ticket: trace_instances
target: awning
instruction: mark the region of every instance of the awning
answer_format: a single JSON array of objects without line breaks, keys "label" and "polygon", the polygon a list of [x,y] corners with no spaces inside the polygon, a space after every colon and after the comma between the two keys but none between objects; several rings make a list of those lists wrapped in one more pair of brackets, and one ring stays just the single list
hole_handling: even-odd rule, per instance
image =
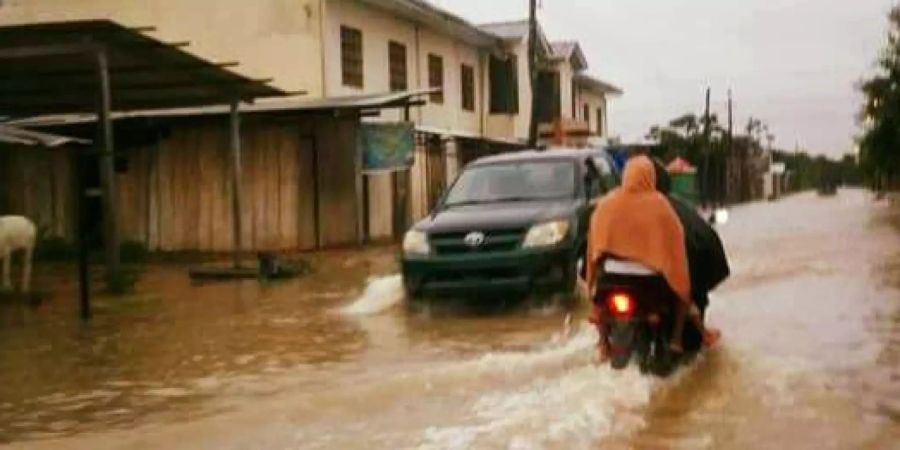
[{"label": "awning", "polygon": [[262,97],[284,96],[288,93],[267,85],[268,80],[251,79],[226,69],[238,64],[233,62],[213,63],[182,50],[189,42],[162,42],[144,34],[154,28],[128,28],[109,20],[91,20],[6,26],[0,27],[0,118],[93,111],[97,110],[100,66],[107,69],[111,100],[110,109],[116,111],[226,104],[236,99],[247,101]]},{"label": "awning", "polygon": [[[310,112],[344,110],[348,109],[361,111],[416,106],[425,101],[428,95],[440,89],[434,88],[420,90],[303,100],[274,100],[249,104],[241,104],[239,110],[241,114],[289,112]],[[111,117],[115,120],[122,120],[134,118],[175,118],[180,117],[229,115],[229,107],[224,105],[215,105],[205,107],[165,109],[122,112],[114,112]],[[89,123],[96,120],[96,114],[66,114],[34,117],[7,122],[19,126],[59,126]]]},{"label": "awning", "polygon": [[7,125],[0,125],[0,144],[8,144],[34,146],[52,147],[56,147],[72,143],[87,145],[90,141],[76,138],[41,132],[34,131]]}]

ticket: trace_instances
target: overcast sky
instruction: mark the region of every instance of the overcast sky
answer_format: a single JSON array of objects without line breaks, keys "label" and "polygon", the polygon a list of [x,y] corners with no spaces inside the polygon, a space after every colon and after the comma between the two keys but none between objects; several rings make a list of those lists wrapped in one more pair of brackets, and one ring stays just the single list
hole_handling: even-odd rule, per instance
[{"label": "overcast sky", "polygon": [[[872,72],[874,60],[885,39],[886,13],[895,0],[540,0],[539,18],[550,40],[573,39],[580,41],[590,63],[589,73],[623,87],[626,95],[611,102],[610,130],[628,140],[642,139],[652,124],[663,123],[685,112],[701,113],[705,86],[712,87],[713,108],[724,120],[728,87],[734,92],[736,126],[743,127],[750,115],[768,122],[776,136],[776,147],[792,148],[797,144],[816,153],[835,155],[853,151],[853,137],[857,132],[855,117],[861,99],[854,86],[863,75]],[[477,23],[526,17],[528,0],[433,0],[432,2]]]}]

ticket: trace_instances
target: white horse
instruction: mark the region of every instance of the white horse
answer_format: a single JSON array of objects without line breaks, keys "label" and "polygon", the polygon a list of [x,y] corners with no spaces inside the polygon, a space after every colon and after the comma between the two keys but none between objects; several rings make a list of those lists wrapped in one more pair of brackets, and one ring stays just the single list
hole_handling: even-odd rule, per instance
[{"label": "white horse", "polygon": [[2,289],[12,289],[11,274],[11,262],[13,254],[17,251],[23,251],[23,259],[22,292],[29,292],[32,264],[32,260],[37,232],[35,225],[28,218],[21,216],[0,216],[0,257],[3,261]]}]

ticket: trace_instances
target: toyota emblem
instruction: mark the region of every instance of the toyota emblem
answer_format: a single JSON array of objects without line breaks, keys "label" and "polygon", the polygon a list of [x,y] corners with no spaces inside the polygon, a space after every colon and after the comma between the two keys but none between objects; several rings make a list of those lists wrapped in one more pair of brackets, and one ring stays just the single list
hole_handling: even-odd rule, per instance
[{"label": "toyota emblem", "polygon": [[468,246],[474,248],[481,246],[485,242],[485,237],[484,233],[475,231],[477,232],[472,232],[467,234],[464,238],[464,243]]}]

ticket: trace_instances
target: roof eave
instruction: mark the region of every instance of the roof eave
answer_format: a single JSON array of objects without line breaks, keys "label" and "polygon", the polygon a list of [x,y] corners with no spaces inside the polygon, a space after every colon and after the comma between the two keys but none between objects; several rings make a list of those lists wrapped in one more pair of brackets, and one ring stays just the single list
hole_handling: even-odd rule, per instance
[{"label": "roof eave", "polygon": [[401,16],[410,21],[435,28],[468,44],[480,47],[499,47],[503,40],[479,28],[458,16],[421,0],[359,0],[369,6]]}]

